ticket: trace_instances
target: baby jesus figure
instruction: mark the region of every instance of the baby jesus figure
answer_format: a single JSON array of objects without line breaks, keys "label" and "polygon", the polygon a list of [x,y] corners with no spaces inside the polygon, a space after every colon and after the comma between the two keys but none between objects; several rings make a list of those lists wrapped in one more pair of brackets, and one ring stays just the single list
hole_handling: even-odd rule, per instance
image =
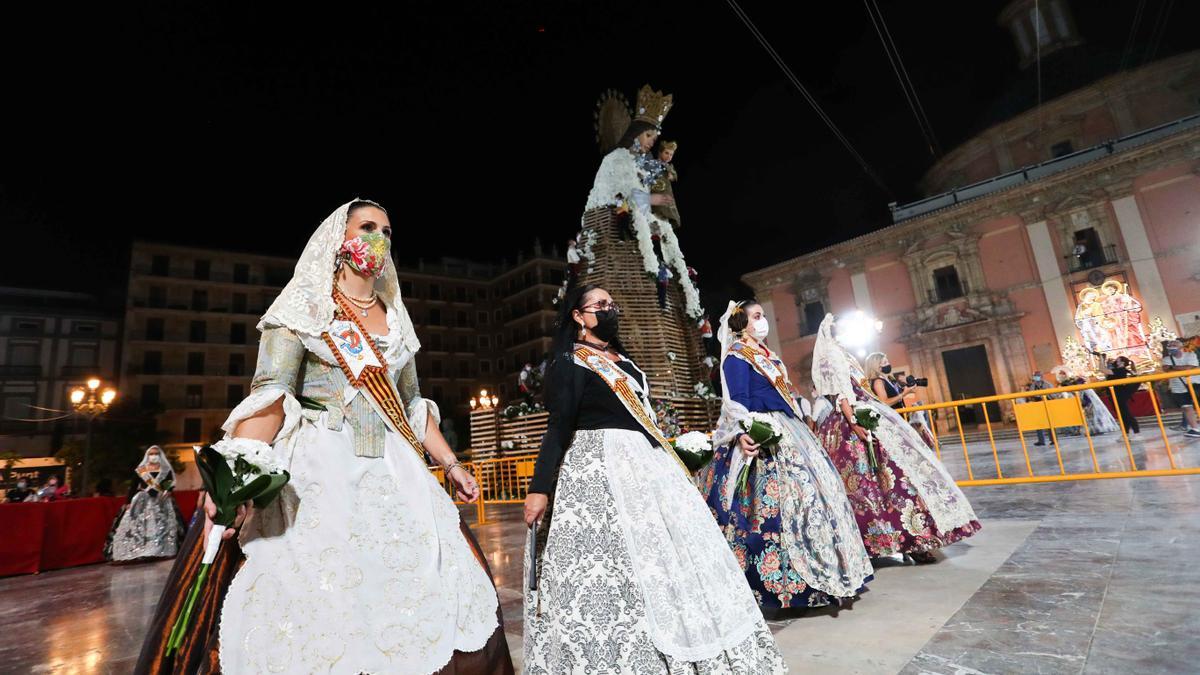
[{"label": "baby jesus figure", "polygon": [[680,224],[680,217],[674,198],[672,185],[677,179],[677,174],[672,162],[678,144],[674,141],[661,141],[659,147],[657,159],[662,169],[652,186],[651,194],[665,194],[671,197],[671,201],[666,204],[654,206],[651,212],[669,222],[677,229]]}]

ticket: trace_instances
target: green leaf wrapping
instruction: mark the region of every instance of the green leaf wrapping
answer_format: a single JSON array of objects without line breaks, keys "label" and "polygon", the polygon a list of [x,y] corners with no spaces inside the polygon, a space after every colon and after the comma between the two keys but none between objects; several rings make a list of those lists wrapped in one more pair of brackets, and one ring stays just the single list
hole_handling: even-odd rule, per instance
[{"label": "green leaf wrapping", "polygon": [[773,431],[772,428],[758,421],[754,421],[746,432],[757,445],[764,446],[770,446],[778,443],[781,439],[781,435]]},{"label": "green leaf wrapping", "polygon": [[254,504],[256,508],[263,508],[269,504],[278,494],[281,490],[290,480],[290,474],[285,471],[280,474],[271,474],[265,477],[271,481],[262,492],[257,496],[253,498]]},{"label": "green leaf wrapping", "polygon": [[690,472],[695,472],[707,465],[712,459],[714,455],[714,451],[710,449],[702,452],[695,452],[676,447],[673,448],[678,456]]}]

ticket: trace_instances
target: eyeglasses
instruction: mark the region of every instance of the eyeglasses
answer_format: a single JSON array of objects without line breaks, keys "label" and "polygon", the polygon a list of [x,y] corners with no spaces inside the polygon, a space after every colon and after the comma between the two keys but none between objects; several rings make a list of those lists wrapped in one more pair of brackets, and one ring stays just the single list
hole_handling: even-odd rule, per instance
[{"label": "eyeglasses", "polygon": [[601,302],[593,303],[589,305],[585,305],[582,309],[582,312],[594,307],[593,313],[596,311],[602,311],[611,310],[615,311],[619,314],[622,310],[618,304],[614,302],[602,301]]}]

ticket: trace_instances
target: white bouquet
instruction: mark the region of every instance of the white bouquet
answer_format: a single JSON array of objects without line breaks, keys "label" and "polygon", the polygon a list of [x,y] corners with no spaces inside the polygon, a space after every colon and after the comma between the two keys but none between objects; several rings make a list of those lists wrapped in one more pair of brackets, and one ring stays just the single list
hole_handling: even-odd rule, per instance
[{"label": "white bouquet", "polygon": [[714,452],[708,435],[698,431],[691,431],[681,435],[673,441],[674,450],[689,470],[694,473],[704,467],[712,459]]}]

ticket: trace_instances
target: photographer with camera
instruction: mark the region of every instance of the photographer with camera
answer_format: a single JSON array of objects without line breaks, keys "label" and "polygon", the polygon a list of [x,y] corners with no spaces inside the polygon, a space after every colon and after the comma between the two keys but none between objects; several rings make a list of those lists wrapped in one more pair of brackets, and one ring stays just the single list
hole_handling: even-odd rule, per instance
[{"label": "photographer with camera", "polygon": [[909,375],[902,386],[891,378],[892,367],[885,353],[875,352],[866,357],[864,369],[870,390],[880,401],[894,409],[899,409],[905,407],[904,398],[918,386],[926,386],[928,381],[923,378],[919,379]]},{"label": "photographer with camera", "polygon": [[[1129,400],[1142,385],[1136,383],[1117,385],[1113,387],[1115,395],[1115,403],[1127,434],[1136,435],[1140,433],[1139,423],[1129,407]],[[1106,380],[1118,380],[1137,376],[1136,367],[1130,358],[1122,355],[1112,360],[1105,360],[1105,366]]]}]

